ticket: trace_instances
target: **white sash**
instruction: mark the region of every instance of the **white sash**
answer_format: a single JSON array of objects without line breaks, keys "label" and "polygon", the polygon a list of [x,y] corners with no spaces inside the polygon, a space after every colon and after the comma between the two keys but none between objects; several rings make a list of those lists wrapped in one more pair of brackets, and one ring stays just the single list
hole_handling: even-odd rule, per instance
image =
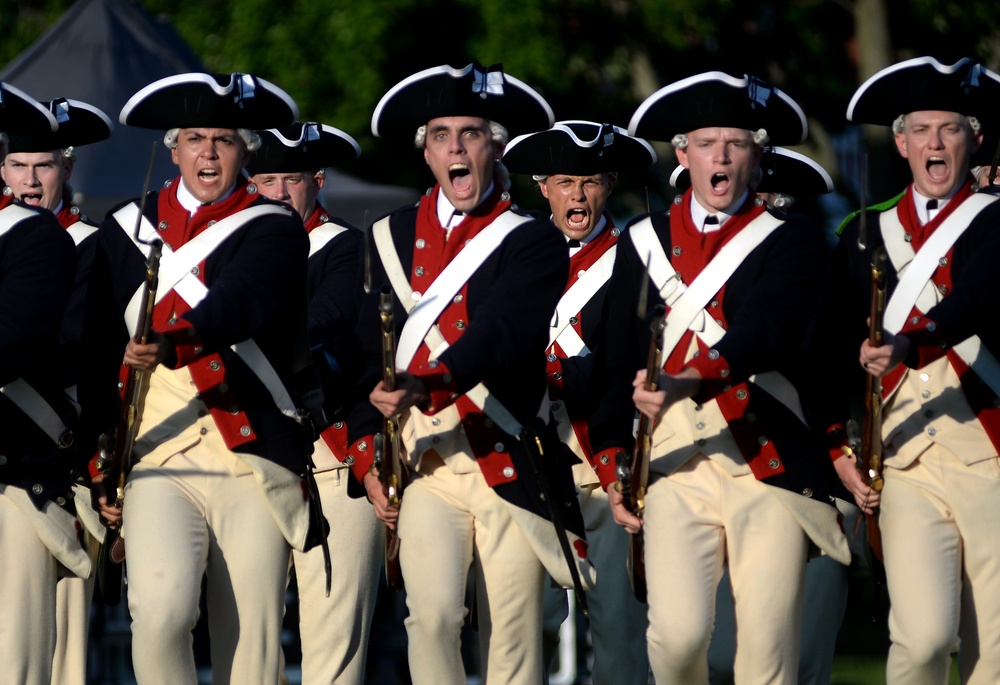
[{"label": "white sash", "polygon": [[[237,230],[256,218],[269,214],[292,215],[288,209],[275,205],[259,205],[242,210],[214,224],[175,252],[164,244],[156,301],[160,301],[172,288],[193,310],[208,293],[208,288],[191,272],[191,268],[205,259],[227,238]],[[291,418],[296,418],[297,413],[295,405],[277,373],[254,340],[250,339],[231,345],[231,349],[239,356],[267,389],[281,412]],[[131,238],[126,227],[134,224],[138,208],[133,202],[115,213],[114,217]],[[126,321],[131,336],[134,336],[142,287],[141,285],[133,297],[126,312]],[[144,216],[140,230],[140,239],[149,240],[156,231]],[[136,307],[135,315],[129,316],[134,303]],[[136,242],[143,252],[145,246]]]},{"label": "white sash", "polygon": [[12,204],[0,211],[0,235],[1,237],[23,220],[36,216],[37,214],[16,204]]},{"label": "white sash", "polygon": [[67,231],[74,241],[75,245],[79,246],[83,241],[97,231],[97,227],[85,223],[80,221],[79,220],[66,229]]},{"label": "white sash", "polygon": [[[470,278],[494,252],[511,232],[532,219],[509,211],[503,213],[469,242],[434,280],[418,301],[414,303],[408,279],[404,277],[409,296],[401,299],[407,306],[408,318],[399,336],[396,363],[399,368],[407,369],[428,332],[454,297]],[[373,227],[376,246],[382,256],[387,242],[395,255],[387,220],[382,220]],[[397,287],[397,282],[390,280],[399,297],[402,293]]]},{"label": "white sash", "polygon": [[[942,259],[978,214],[999,198],[989,194],[975,194],[967,199],[938,226],[919,251],[915,253],[911,244],[904,239],[906,232],[898,216],[898,205],[880,215],[880,224],[887,253],[900,279],[886,308],[884,326],[890,333],[896,333],[903,328],[914,306],[924,314],[941,300],[941,296],[930,280]],[[973,335],[952,348],[958,355],[991,389],[995,394],[1000,395],[1000,362],[982,343],[978,336]]]},{"label": "white sash", "polygon": [[[172,290],[190,303],[185,293],[195,296],[198,290],[195,284],[201,282],[191,270],[202,262],[229,237],[254,219],[270,214],[291,215],[289,210],[277,205],[259,205],[242,210],[215,223],[175,251],[165,244],[162,249],[155,302],[158,303]],[[145,216],[141,220],[139,240],[132,236],[130,229],[135,223],[138,207],[134,202],[115,212],[114,219],[145,255],[148,246],[139,241],[149,242],[158,235]],[[142,307],[141,296],[144,284],[140,284],[126,308],[125,319],[131,335],[135,334],[134,329]]]},{"label": "white sash", "polygon": [[309,232],[310,249],[309,253],[309,257],[311,257],[323,248],[335,237],[348,230],[346,227],[333,223],[329,222],[315,228]]},{"label": "white sash", "polygon": [[[746,226],[726,244],[698,276],[689,287],[684,284],[664,253],[648,217],[630,228],[629,233],[637,252],[669,308],[660,360],[660,369],[686,332],[691,329],[707,346],[714,346],[726,332],[704,308],[728,280],[744,259],[784,222],[765,211]],[[780,402],[806,424],[798,394],[793,385],[776,370],[753,375],[748,379]]]},{"label": "white sash", "polygon": [[[420,301],[430,303],[435,299],[440,301],[434,307],[437,311],[426,327],[422,321],[415,327],[410,327],[413,317],[409,316],[399,337],[396,360],[397,367],[407,369],[421,342],[426,342],[434,358],[450,347],[436,323],[436,319],[466,281],[497,248],[506,236],[516,228],[531,219],[506,211],[471,241],[435,280]],[[372,230],[374,241],[392,287],[408,314],[417,310],[417,303],[413,298],[413,292],[392,240],[388,217],[376,222]],[[520,422],[500,403],[491,395],[485,385],[479,383],[465,395],[499,427],[511,436],[518,436],[522,429]],[[403,339],[408,330],[419,331],[424,337],[407,345],[407,356],[403,357]],[[461,271],[451,268],[460,261],[466,262]],[[442,284],[441,288],[435,288],[447,275],[450,282]],[[426,307],[427,316],[433,313],[432,308]],[[412,340],[417,334],[412,332],[408,337]],[[497,231],[490,230],[499,224]]]},{"label": "white sash", "polygon": [[604,284],[608,282],[612,273],[617,249],[617,244],[610,247],[562,296],[558,304],[550,327],[549,346],[558,341],[564,352],[569,356],[586,356],[591,352],[569,322],[572,317],[576,316]]},{"label": "white sash", "polygon": [[72,435],[60,417],[46,400],[28,383],[22,378],[18,378],[0,387],[0,392],[25,414],[57,445],[63,446],[66,440],[71,440]]}]

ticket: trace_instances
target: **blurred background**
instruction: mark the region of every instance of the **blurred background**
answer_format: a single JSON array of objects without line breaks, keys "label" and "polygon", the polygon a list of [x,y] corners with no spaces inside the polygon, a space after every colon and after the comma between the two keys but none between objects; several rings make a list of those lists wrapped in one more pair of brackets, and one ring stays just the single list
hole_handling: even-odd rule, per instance
[{"label": "blurred background", "polygon": [[[892,147],[889,129],[852,126],[844,120],[847,104],[858,85],[881,68],[911,56],[932,55],[949,62],[968,55],[1000,71],[1000,27],[995,0],[791,0],[785,1],[701,0],[371,0],[0,0],[0,77],[39,99],[70,97],[99,106],[114,119],[129,96],[153,80],[184,71],[249,72],[280,85],[299,103],[301,119],[320,121],[342,129],[360,141],[363,157],[346,167],[329,171],[323,199],[331,212],[359,226],[398,206],[415,200],[433,181],[418,151],[371,137],[371,112],[383,93],[399,80],[423,68],[443,64],[497,64],[543,93],[559,119],[588,119],[626,127],[637,105],[655,90],[678,79],[707,70],[755,74],[777,85],[800,103],[809,118],[810,138],[796,149],[821,163],[833,177],[837,192],[821,199],[800,198],[795,210],[807,212],[830,230],[863,201],[876,202],[896,195],[907,183],[908,171]],[[98,221],[110,206],[139,193],[156,132],[119,128],[110,140],[82,148],[71,183],[84,211]],[[886,600],[866,576],[852,584],[851,602],[840,636],[834,684],[855,685],[884,682]],[[660,162],[646,171],[623,173],[608,208],[621,225],[638,213],[665,207],[675,193],[667,182],[676,162],[669,144],[655,143]],[[128,623],[122,608],[109,609],[96,600],[91,665],[93,683],[130,683]],[[405,636],[400,633],[402,598],[384,592],[373,646],[369,683],[405,683]],[[588,683],[586,623],[577,617],[565,637],[574,647],[559,683]],[[514,178],[514,198],[524,208],[543,208],[544,202],[527,178]],[[290,680],[295,681],[295,597],[290,592],[287,641]],[[986,120],[987,142],[975,162],[988,164],[997,148],[998,122]],[[166,151],[158,146],[153,186],[175,175]],[[862,160],[869,159],[868,188],[860,188]],[[201,660],[205,660],[204,632],[195,632]],[[470,672],[474,672],[475,653],[470,649]]]}]

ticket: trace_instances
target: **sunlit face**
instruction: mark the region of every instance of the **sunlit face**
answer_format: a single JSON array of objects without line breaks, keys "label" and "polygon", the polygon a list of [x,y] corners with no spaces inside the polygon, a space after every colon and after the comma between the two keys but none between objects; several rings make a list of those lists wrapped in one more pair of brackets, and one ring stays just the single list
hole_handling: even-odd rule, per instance
[{"label": "sunlit face", "polygon": [[205,128],[180,129],[176,147],[171,150],[172,161],[179,167],[182,181],[189,192],[202,203],[212,203],[223,197],[235,184],[249,157],[245,144],[235,129]]},{"label": "sunlit face", "polygon": [[539,184],[542,195],[549,201],[553,222],[568,238],[582,240],[592,232],[602,216],[607,199],[611,193],[615,181],[607,174],[598,174],[587,176],[575,176],[558,174],[550,176]]},{"label": "sunlit face", "polygon": [[978,150],[982,140],[982,134],[973,134],[966,117],[954,112],[936,111],[918,111],[905,115],[903,132],[895,134],[895,143],[902,157],[907,159],[917,190],[926,197],[937,199],[950,197],[967,177],[971,155]]},{"label": "sunlit face", "polygon": [[493,141],[488,120],[476,117],[443,117],[430,120],[427,125],[424,157],[436,180],[441,186],[446,197],[456,209],[466,212],[478,205],[493,180],[494,163],[503,150]]},{"label": "sunlit face", "polygon": [[313,213],[318,195],[325,179],[322,175],[309,172],[297,172],[295,173],[264,173],[253,176],[252,180],[257,187],[260,194],[270,199],[284,202],[292,206],[304,221]]},{"label": "sunlit face", "polygon": [[58,149],[47,152],[21,153],[12,153],[6,156],[0,168],[5,185],[9,186],[16,197],[22,200],[25,204],[39,207],[53,211],[57,209],[63,197],[64,186],[71,176],[73,165]]},{"label": "sunlit face", "polygon": [[693,193],[699,204],[711,211],[721,211],[730,207],[748,187],[750,181],[760,162],[761,148],[753,143],[753,135],[749,130],[734,128],[704,128],[687,133],[688,145],[686,149],[676,149],[678,161],[689,170]]}]

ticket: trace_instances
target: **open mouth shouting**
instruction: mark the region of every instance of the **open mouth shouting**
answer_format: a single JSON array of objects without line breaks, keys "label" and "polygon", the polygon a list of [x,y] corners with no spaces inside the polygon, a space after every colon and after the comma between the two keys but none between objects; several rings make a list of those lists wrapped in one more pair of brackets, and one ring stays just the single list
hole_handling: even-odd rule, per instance
[{"label": "open mouth shouting", "polygon": [[925,166],[928,175],[932,182],[939,183],[947,180],[949,169],[945,159],[939,156],[931,156],[928,160]]},{"label": "open mouth shouting", "polygon": [[41,206],[43,201],[43,195],[40,193],[24,193],[21,197],[22,202],[25,204],[35,206]]},{"label": "open mouth shouting", "polygon": [[713,193],[720,196],[724,195],[729,191],[731,184],[731,180],[728,174],[718,172],[711,175],[710,183]]},{"label": "open mouth shouting", "polygon": [[585,209],[579,208],[575,208],[567,211],[566,218],[566,222],[567,228],[573,231],[586,231],[590,225],[590,215]]},{"label": "open mouth shouting", "polygon": [[456,198],[461,199],[467,199],[472,195],[473,191],[474,179],[467,165],[463,163],[453,163],[448,168],[449,179]]}]

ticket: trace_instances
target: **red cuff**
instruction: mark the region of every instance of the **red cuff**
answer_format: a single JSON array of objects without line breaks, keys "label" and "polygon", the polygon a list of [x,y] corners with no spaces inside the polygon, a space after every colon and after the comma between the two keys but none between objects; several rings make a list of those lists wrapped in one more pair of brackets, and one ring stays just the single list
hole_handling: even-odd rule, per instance
[{"label": "red cuff", "polygon": [[827,428],[826,432],[828,447],[828,452],[832,462],[844,456],[852,451],[850,447],[846,430],[843,424],[834,424]]},{"label": "red cuff", "polygon": [[698,393],[693,399],[700,403],[714,398],[730,389],[733,383],[731,376],[731,369],[727,361],[716,349],[712,348],[706,353],[698,354],[686,364],[686,368],[692,368],[699,372],[702,378],[701,386]]},{"label": "red cuff", "polygon": [[87,468],[90,476],[90,480],[93,481],[93,479],[103,473],[96,467],[98,456],[99,456],[96,452],[89,460],[87,464]]},{"label": "red cuff", "polygon": [[626,453],[623,447],[613,447],[604,450],[594,455],[592,465],[595,470],[600,481],[601,487],[606,490],[608,486],[613,484],[618,480],[616,459],[617,453]]},{"label": "red cuff", "polygon": [[446,365],[439,360],[431,360],[419,366],[412,374],[424,383],[429,397],[429,404],[419,407],[425,414],[432,415],[451,405],[460,396],[453,375]]},{"label": "red cuff", "polygon": [[924,316],[914,315],[909,319],[899,334],[907,337],[910,343],[910,347],[904,362],[909,368],[921,368],[945,355],[949,346],[945,340],[936,322]]},{"label": "red cuff", "polygon": [[366,435],[358,440],[348,448],[347,455],[344,461],[350,468],[354,476],[359,483],[363,483],[363,478],[371,469],[374,462],[373,441],[374,435]]},{"label": "red cuff", "polygon": [[173,344],[176,362],[173,368],[182,368],[205,356],[204,348],[200,333],[185,319],[178,317],[175,323],[161,333]]}]

